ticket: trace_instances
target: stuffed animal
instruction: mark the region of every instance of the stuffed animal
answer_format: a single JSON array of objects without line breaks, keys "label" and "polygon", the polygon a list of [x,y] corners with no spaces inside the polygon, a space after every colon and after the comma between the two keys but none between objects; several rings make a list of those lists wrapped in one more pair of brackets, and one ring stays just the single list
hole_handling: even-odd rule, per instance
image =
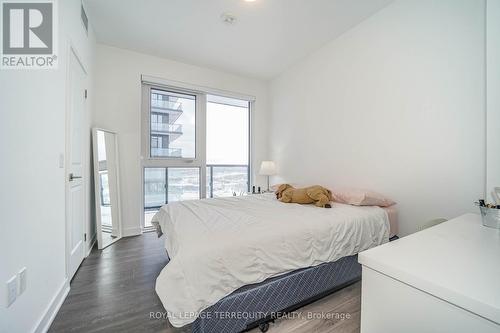
[{"label": "stuffed animal", "polygon": [[331,191],[323,187],[317,185],[305,188],[297,189],[292,186],[288,184],[283,184],[278,187],[275,193],[278,200],[285,203],[290,203],[309,204],[314,203],[316,206],[326,208],[331,208],[331,205],[329,203],[332,199]]}]

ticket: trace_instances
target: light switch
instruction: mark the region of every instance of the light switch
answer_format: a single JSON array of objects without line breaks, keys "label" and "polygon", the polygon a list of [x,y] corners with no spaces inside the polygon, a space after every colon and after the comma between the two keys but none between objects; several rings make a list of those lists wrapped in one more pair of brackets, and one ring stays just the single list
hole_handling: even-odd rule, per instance
[{"label": "light switch", "polygon": [[14,276],[9,280],[7,282],[7,307],[8,307],[16,300],[17,296],[17,276],[18,275]]},{"label": "light switch", "polygon": [[65,160],[64,154],[62,153],[60,153],[59,156],[59,168],[64,168]]},{"label": "light switch", "polygon": [[27,284],[27,271],[26,267],[25,267],[21,269],[18,274],[18,295],[20,295],[26,290]]}]

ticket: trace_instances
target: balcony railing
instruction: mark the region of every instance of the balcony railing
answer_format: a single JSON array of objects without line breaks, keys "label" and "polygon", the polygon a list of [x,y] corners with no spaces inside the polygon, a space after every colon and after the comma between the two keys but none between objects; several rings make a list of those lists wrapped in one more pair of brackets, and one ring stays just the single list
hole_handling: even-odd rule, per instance
[{"label": "balcony railing", "polygon": [[182,103],[178,102],[176,102],[161,100],[152,99],[151,102],[151,107],[166,109],[172,110],[174,111],[178,111],[182,112]]},{"label": "balcony railing", "polygon": [[[144,210],[150,210],[159,209],[162,205],[166,203],[168,195],[175,196],[176,193],[199,193],[199,186],[200,181],[198,172],[188,173],[183,174],[181,178],[170,178],[167,174],[167,168],[159,168],[164,170],[163,173],[145,173],[144,186],[145,199],[144,204]],[[235,193],[239,195],[250,190],[248,182],[249,176],[249,170],[248,165],[209,165],[207,167],[206,182],[207,190],[206,197],[216,197],[231,196]]]},{"label": "balcony railing", "polygon": [[152,147],[151,150],[151,156],[154,157],[182,157],[182,149],[180,148],[156,148]]},{"label": "balcony railing", "polygon": [[226,165],[218,164],[207,164],[207,197],[218,197],[231,196],[234,194],[239,195],[249,191],[249,169],[248,165],[234,165],[230,164]]},{"label": "balcony railing", "polygon": [[151,131],[166,133],[175,133],[182,134],[182,124],[171,124],[155,122],[151,122]]},{"label": "balcony railing", "polygon": [[157,100],[151,100],[151,114],[164,115],[168,115],[168,120],[169,124],[174,124],[181,115],[183,114],[182,103],[169,101]]}]

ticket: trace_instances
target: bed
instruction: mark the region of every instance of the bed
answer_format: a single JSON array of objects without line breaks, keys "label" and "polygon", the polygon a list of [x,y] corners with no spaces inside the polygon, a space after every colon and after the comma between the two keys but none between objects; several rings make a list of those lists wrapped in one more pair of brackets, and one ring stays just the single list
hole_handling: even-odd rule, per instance
[{"label": "bed", "polygon": [[163,206],[151,222],[165,233],[165,246],[170,260],[156,280],[156,291],[165,308],[169,320],[174,327],[191,326],[193,332],[240,332],[259,325],[264,332],[267,328],[267,322],[283,312],[290,311],[358,280],[361,274],[360,266],[357,262],[357,253],[388,241],[391,235],[388,211],[377,207],[362,207],[333,203],[331,210],[308,205],[286,204],[277,201],[272,193],[235,197],[176,202]]}]

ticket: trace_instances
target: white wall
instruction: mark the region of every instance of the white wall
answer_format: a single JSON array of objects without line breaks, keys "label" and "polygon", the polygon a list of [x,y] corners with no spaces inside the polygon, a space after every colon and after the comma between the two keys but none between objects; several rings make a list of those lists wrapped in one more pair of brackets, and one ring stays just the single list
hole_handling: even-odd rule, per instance
[{"label": "white wall", "polygon": [[475,0],[410,0],[395,2],[289,69],[271,82],[272,110],[270,132],[270,156],[278,162],[279,174],[273,181],[325,184],[334,188],[345,186],[368,188],[384,193],[399,203],[400,233],[404,235],[415,231],[420,224],[437,217],[450,218],[475,209],[472,203],[483,195],[485,180],[485,147],[484,2]]},{"label": "white wall", "polygon": [[[267,158],[267,130],[266,126],[267,86],[264,82],[205,68],[185,64],[169,60],[98,44],[97,51],[96,76],[96,105],[93,125],[118,132],[120,163],[120,180],[122,208],[122,228],[125,236],[140,233],[140,222],[143,199],[141,195],[141,154],[140,149],[141,127],[141,74],[207,87],[254,96],[257,98],[253,112],[253,170],[256,171],[261,160]],[[264,179],[258,178],[259,184],[264,184]]]},{"label": "white wall", "polygon": [[488,200],[492,200],[490,193],[493,187],[500,187],[500,92],[500,4],[500,0],[488,0],[487,3],[487,158],[487,185],[486,187]]},{"label": "white wall", "polygon": [[[68,287],[66,276],[65,253],[65,169],[59,167],[59,155],[65,151],[65,119],[66,91],[69,39],[77,50],[89,71],[89,89],[92,70],[94,37],[92,32],[86,37],[80,19],[80,0],[68,1],[59,1],[59,66],[57,70],[0,70],[0,153],[2,157],[0,177],[0,209],[1,213],[0,252],[0,332],[23,332],[42,331],[48,323],[52,314]],[[27,289],[10,307],[6,309],[6,281],[23,267],[27,268]],[[85,150],[86,160],[90,159],[89,151],[90,129]],[[86,121],[90,123],[90,109]],[[89,166],[85,176],[89,179]],[[87,192],[91,188],[87,181]],[[84,126],[89,130],[89,124]]]}]

